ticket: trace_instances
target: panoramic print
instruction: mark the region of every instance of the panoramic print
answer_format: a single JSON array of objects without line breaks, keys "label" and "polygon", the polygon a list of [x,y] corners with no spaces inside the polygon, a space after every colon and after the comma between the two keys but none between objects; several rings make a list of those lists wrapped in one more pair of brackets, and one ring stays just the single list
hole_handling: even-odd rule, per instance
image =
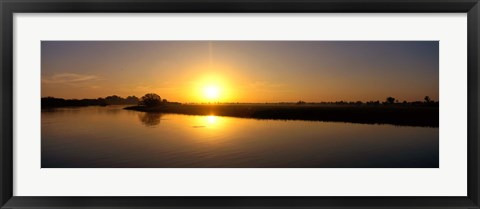
[{"label": "panoramic print", "polygon": [[41,41],[41,168],[439,168],[439,41]]}]

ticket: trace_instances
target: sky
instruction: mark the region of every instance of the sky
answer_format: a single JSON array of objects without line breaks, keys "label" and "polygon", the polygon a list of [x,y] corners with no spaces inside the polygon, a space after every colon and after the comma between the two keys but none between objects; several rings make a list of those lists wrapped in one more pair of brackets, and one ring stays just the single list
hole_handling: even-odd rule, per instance
[{"label": "sky", "polygon": [[133,95],[140,97],[147,93],[155,93],[168,100],[186,103],[191,102],[246,102],[253,103],[276,102],[295,102],[301,100],[308,102],[349,101],[385,101],[386,97],[392,96],[400,101],[422,101],[426,95],[438,102],[439,92],[439,41],[41,41],[41,55],[42,97],[49,96],[68,99],[95,98],[116,95],[124,97]]}]

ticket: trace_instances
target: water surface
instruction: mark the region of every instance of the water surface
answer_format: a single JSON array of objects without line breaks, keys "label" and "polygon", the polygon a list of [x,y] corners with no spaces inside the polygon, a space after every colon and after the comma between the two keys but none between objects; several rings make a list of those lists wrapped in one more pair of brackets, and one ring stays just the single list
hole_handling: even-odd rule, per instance
[{"label": "water surface", "polygon": [[91,106],[93,107],[61,108],[42,110],[42,154],[41,159],[43,168],[96,168],[100,167],[133,168],[198,168],[202,167],[217,168],[340,168],[383,167],[439,167],[439,129],[435,128],[329,122],[262,120],[214,116],[196,116],[173,114],[146,113],[122,109],[125,106],[109,106],[105,107]]}]

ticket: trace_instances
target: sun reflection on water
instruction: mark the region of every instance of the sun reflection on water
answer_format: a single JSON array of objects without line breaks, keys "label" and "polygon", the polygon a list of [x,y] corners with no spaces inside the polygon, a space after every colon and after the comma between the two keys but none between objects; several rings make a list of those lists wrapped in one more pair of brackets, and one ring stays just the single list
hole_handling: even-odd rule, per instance
[{"label": "sun reflection on water", "polygon": [[208,125],[212,125],[216,123],[217,121],[217,116],[211,115],[210,115],[206,117],[206,120]]},{"label": "sun reflection on water", "polygon": [[215,129],[216,130],[224,128],[224,125],[225,119],[221,117],[214,115],[206,115],[204,116],[194,116],[195,120],[193,121],[195,121],[192,125],[192,127],[197,128]]}]

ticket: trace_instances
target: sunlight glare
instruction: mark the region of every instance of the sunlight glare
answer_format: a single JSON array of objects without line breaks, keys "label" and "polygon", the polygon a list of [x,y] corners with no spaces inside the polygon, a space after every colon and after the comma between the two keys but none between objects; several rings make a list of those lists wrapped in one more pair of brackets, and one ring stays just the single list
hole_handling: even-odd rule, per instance
[{"label": "sunlight glare", "polygon": [[208,124],[215,124],[217,119],[217,117],[213,115],[208,116],[206,117]]},{"label": "sunlight glare", "polygon": [[219,92],[220,92],[218,87],[214,86],[209,86],[204,89],[204,94],[207,99],[218,99],[219,97]]}]

